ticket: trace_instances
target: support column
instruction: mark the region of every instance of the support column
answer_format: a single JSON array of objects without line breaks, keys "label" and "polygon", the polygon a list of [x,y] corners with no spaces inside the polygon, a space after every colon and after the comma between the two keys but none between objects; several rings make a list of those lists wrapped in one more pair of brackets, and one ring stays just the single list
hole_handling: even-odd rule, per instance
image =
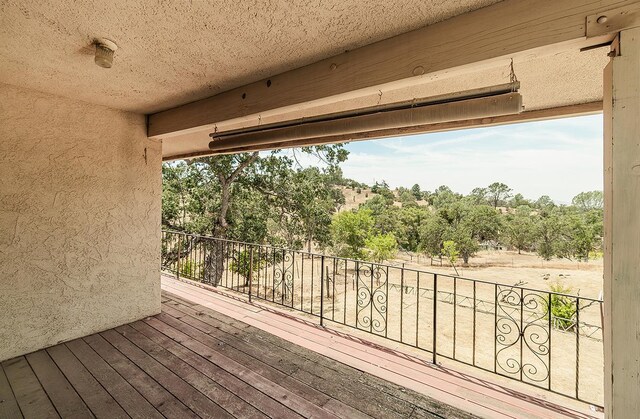
[{"label": "support column", "polygon": [[605,213],[604,236],[604,309],[605,410],[607,418],[636,418],[640,409],[640,27],[621,32],[612,47],[615,52],[604,73],[604,175]]}]

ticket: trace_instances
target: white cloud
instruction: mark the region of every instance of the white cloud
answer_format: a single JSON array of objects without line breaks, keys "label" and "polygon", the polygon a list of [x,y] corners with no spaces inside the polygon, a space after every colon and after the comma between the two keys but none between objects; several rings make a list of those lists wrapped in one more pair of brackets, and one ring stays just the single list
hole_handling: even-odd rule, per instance
[{"label": "white cloud", "polygon": [[369,184],[384,179],[393,187],[420,184],[422,188],[431,190],[444,183],[457,191],[465,193],[478,186],[485,186],[495,181],[504,182],[520,193],[530,198],[548,195],[558,202],[569,202],[577,193],[587,190],[602,189],[602,136],[601,117],[597,116],[480,129],[474,130],[370,141],[368,145],[364,143],[347,145],[352,151],[348,161],[343,165],[344,175]]}]

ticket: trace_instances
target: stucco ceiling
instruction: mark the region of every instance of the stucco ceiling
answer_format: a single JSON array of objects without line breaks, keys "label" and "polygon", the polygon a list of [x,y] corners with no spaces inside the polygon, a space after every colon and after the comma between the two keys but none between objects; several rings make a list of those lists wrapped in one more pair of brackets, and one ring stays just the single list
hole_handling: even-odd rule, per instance
[{"label": "stucco ceiling", "polygon": [[[219,92],[328,57],[342,52],[495,3],[498,0],[378,0],[346,1],[342,0],[200,1],[180,1],[81,0],[70,2],[54,2],[31,0],[3,0],[0,4],[0,81],[6,83],[135,112],[150,113],[213,95]],[[92,39],[105,36],[118,44],[113,68],[106,70],[93,64]]]}]

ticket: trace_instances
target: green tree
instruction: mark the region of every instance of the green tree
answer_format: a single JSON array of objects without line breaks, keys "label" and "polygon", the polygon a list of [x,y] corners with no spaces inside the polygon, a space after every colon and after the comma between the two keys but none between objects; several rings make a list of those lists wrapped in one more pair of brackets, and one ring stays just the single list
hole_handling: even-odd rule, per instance
[{"label": "green tree", "polygon": [[467,265],[470,258],[474,256],[479,249],[479,242],[472,235],[470,231],[464,226],[460,226],[455,229],[452,229],[446,233],[447,240],[455,243],[460,256],[463,260],[463,264]]},{"label": "green tree", "polygon": [[505,183],[495,182],[487,187],[487,193],[489,202],[496,208],[507,199],[511,196],[512,189],[507,186]]},{"label": "green tree", "polygon": [[476,187],[478,188],[474,188],[468,196],[469,200],[472,204],[478,205],[481,204],[485,204],[488,202],[488,198],[489,192],[487,188],[482,188]]},{"label": "green tree", "polygon": [[411,192],[414,196],[416,200],[421,200],[423,197],[423,195],[420,187],[419,184],[414,184],[411,188]]},{"label": "green tree", "polygon": [[522,205],[517,208],[514,213],[510,213],[505,216],[505,228],[506,238],[509,244],[518,250],[520,255],[522,250],[528,250],[532,248],[535,240],[536,226],[535,220],[531,208],[525,205]]},{"label": "green tree", "polygon": [[432,257],[438,257],[442,255],[443,243],[445,234],[449,226],[445,219],[436,214],[429,214],[423,221],[419,227],[420,241],[422,250]]},{"label": "green tree", "polygon": [[508,202],[508,206],[511,208],[517,208],[523,206],[531,206],[531,202],[529,200],[525,199],[523,195],[519,193],[518,193],[513,196],[513,198]]},{"label": "green tree", "polygon": [[604,203],[604,196],[602,191],[591,191],[589,192],[582,192],[575,196],[572,200],[572,205],[576,207],[582,211],[587,211],[599,209],[602,210]]},{"label": "green tree", "polygon": [[427,208],[416,206],[405,206],[392,212],[396,223],[393,232],[398,241],[401,248],[410,251],[418,251],[421,246],[421,227],[430,215],[430,211]]},{"label": "green tree", "polygon": [[462,199],[461,195],[453,192],[448,186],[442,185],[435,190],[430,196],[430,202],[434,207],[438,209],[454,203]]},{"label": "green tree", "polygon": [[468,264],[470,258],[473,257],[479,248],[479,242],[497,239],[500,233],[501,227],[501,221],[498,212],[493,208],[486,205],[480,205],[474,206],[467,203],[459,202],[448,206],[438,211],[438,215],[448,223],[448,227],[444,234],[444,239],[450,241],[454,241],[461,256],[465,264]]},{"label": "green tree", "polygon": [[380,195],[375,195],[368,200],[360,207],[371,210],[373,216],[376,217],[386,211],[391,205],[385,198]]},{"label": "green tree", "polygon": [[395,237],[390,233],[385,234],[380,234],[374,235],[365,240],[366,251],[367,250],[366,254],[368,258],[378,263],[391,259],[396,255],[398,246]]},{"label": "green tree", "polygon": [[458,258],[460,254],[457,243],[452,240],[448,240],[443,242],[443,246],[442,251],[443,256],[447,258],[452,266],[456,272],[457,275],[458,273],[456,265]]},{"label": "green tree", "polygon": [[406,190],[399,194],[398,201],[401,203],[403,207],[408,206],[417,206],[416,198],[415,197],[413,193],[408,190]]},{"label": "green tree", "polygon": [[366,209],[361,209],[357,211],[347,211],[339,213],[333,216],[331,224],[331,230],[334,252],[337,256],[358,259],[362,259],[366,255],[363,249],[365,248],[367,239],[372,235],[374,223],[374,219],[370,210]]},{"label": "green tree", "polygon": [[386,200],[388,204],[392,204],[395,200],[395,195],[390,189],[387,183],[383,179],[383,181],[379,183],[377,181],[371,189],[372,192],[381,196]]},{"label": "green tree", "polygon": [[561,257],[568,257],[572,254],[571,245],[571,238],[568,232],[567,224],[567,220],[564,216],[561,209],[557,208],[551,208],[540,213],[539,221],[536,227],[536,236],[538,240],[537,247],[537,254],[545,260],[551,260],[554,256]]},{"label": "green tree", "polygon": [[542,196],[536,200],[535,205],[534,203],[535,208],[542,209],[542,210],[551,208],[555,207],[555,203],[553,201],[549,196],[545,195]]},{"label": "green tree", "polygon": [[[292,156],[277,152],[265,153],[241,153],[234,155],[220,155],[195,159],[187,163],[165,164],[163,172],[163,194],[168,200],[163,209],[163,225],[170,227],[177,224],[185,231],[210,235],[216,238],[231,239],[261,243],[265,240],[298,248],[304,240],[310,238],[328,244],[331,214],[341,196],[332,183],[342,175],[335,169],[348,155],[341,145],[298,148]],[[225,255],[221,247],[208,245],[205,259],[205,281],[217,284],[223,272]],[[322,172],[307,173],[298,166],[296,153],[302,153],[318,155],[327,165]],[[308,199],[312,190],[314,199]]]},{"label": "green tree", "polygon": [[575,316],[577,311],[575,299],[560,294],[572,294],[574,290],[570,287],[564,286],[560,281],[549,286],[552,293],[550,298],[551,314],[553,322],[553,326],[565,331],[569,331],[575,328]]}]

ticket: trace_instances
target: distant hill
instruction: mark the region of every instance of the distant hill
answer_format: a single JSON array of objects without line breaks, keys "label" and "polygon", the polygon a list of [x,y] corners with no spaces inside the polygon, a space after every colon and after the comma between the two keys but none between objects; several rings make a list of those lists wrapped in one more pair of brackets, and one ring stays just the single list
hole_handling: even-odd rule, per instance
[{"label": "distant hill", "polygon": [[[345,204],[338,209],[338,212],[349,211],[354,209],[358,209],[361,204],[363,204],[377,194],[371,191],[371,188],[352,188],[348,186],[337,186],[338,189],[341,190],[345,198]],[[403,205],[398,200],[398,194],[397,190],[393,190],[395,199],[394,206],[400,207]],[[428,202],[424,200],[419,200],[415,202],[420,206],[429,206]]]}]

